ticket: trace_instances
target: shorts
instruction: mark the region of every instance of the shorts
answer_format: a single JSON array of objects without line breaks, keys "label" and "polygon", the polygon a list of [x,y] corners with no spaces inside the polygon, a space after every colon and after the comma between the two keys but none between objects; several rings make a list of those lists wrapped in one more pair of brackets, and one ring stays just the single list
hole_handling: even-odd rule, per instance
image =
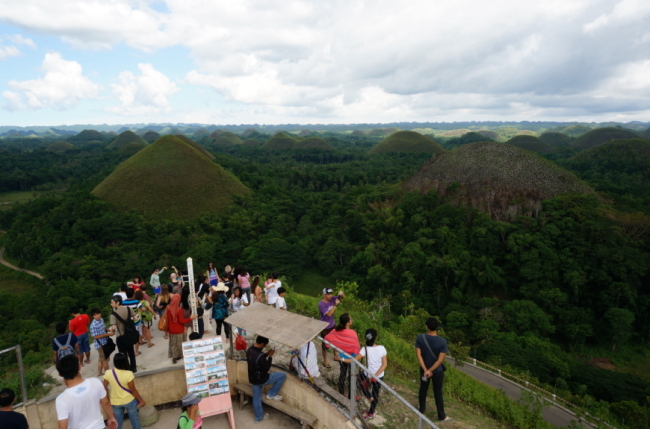
[{"label": "shorts", "polygon": [[99,363],[108,363],[108,361],[105,357],[104,351],[102,347],[100,346],[99,350],[98,348],[99,359]]},{"label": "shorts", "polygon": [[89,354],[90,350],[90,347],[88,338],[88,334],[87,332],[77,337],[77,339],[79,347],[79,353],[82,354],[88,352]]},{"label": "shorts", "polygon": [[[325,338],[325,336],[331,332],[334,328],[327,328],[329,329],[324,329],[320,334],[321,338]],[[328,348],[328,347],[323,341],[322,346],[322,350],[326,351]]]},{"label": "shorts", "polygon": [[147,321],[148,320],[142,320],[141,325],[147,328],[151,328],[152,324],[152,322],[151,320]]}]

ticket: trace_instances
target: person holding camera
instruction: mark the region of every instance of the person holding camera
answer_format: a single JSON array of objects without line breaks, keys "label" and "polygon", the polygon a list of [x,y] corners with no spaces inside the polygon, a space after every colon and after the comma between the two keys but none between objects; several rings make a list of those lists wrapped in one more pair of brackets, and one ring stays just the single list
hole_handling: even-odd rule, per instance
[{"label": "person holding camera", "polygon": [[433,382],[433,390],[439,421],[450,421],[454,420],[446,416],[444,409],[443,388],[444,374],[445,368],[443,362],[447,353],[449,353],[447,343],[445,339],[437,335],[438,324],[438,320],[430,316],[425,323],[427,329],[427,333],[418,335],[415,345],[416,354],[420,367],[420,371],[421,379],[419,391],[419,410],[423,415],[426,410],[426,401],[427,393],[430,382]]},{"label": "person holding camera", "polygon": [[253,388],[253,405],[256,424],[269,416],[264,413],[262,402],[262,390],[264,385],[273,385],[267,395],[267,399],[280,401],[284,398],[278,394],[286,378],[285,372],[277,372],[269,373],[272,363],[272,358],[275,352],[275,347],[268,352],[264,353],[263,350],[269,343],[269,338],[258,336],[254,344],[247,350],[246,355],[249,381]]},{"label": "person holding camera", "polygon": [[[340,301],[345,297],[341,290],[335,299],[333,296],[333,290],[330,288],[326,288],[322,290],[323,298],[318,305],[319,311],[321,316],[320,320],[328,323],[328,325],[320,334],[321,338],[323,338],[333,330],[335,326],[334,314]],[[325,343],[322,343],[323,366],[326,368],[331,368],[328,358],[327,350],[328,348]]]}]

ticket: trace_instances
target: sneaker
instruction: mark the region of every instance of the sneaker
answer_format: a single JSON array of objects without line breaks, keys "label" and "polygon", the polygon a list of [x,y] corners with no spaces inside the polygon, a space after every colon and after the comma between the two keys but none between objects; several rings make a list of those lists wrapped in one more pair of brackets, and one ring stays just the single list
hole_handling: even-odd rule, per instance
[{"label": "sneaker", "polygon": [[267,395],[266,397],[269,401],[270,400],[282,401],[283,397],[279,395],[271,396]]},{"label": "sneaker", "polygon": [[370,413],[369,411],[365,411],[363,414],[363,418],[366,420],[372,419],[375,415],[375,413]]},{"label": "sneaker", "polygon": [[260,423],[264,420],[268,418],[269,416],[269,414],[267,413],[265,413],[262,419],[258,420],[255,420],[255,424]]}]

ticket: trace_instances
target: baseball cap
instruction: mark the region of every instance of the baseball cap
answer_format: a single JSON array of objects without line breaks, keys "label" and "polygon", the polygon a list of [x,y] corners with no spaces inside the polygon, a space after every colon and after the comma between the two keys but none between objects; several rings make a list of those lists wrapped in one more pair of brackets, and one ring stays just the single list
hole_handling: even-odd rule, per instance
[{"label": "baseball cap", "polygon": [[182,406],[185,407],[191,405],[198,404],[201,400],[201,398],[199,398],[193,393],[189,393],[189,394],[183,397],[182,400]]},{"label": "baseball cap", "polygon": [[332,292],[334,291],[330,288],[324,288],[322,292],[323,295],[330,294],[334,293]]}]

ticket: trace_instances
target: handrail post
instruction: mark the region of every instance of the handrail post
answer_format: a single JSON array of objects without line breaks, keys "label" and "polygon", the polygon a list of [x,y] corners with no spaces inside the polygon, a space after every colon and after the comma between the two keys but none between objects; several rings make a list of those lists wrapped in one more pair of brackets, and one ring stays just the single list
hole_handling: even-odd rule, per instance
[{"label": "handrail post", "polygon": [[27,394],[25,378],[22,356],[21,347],[20,345],[16,345],[17,362],[18,364],[21,381],[21,386],[22,400],[23,404],[26,404],[28,399]]},{"label": "handrail post", "polygon": [[349,386],[350,402],[350,416],[354,419],[356,415],[356,382],[357,370],[356,361],[353,359],[351,359],[350,378]]}]

